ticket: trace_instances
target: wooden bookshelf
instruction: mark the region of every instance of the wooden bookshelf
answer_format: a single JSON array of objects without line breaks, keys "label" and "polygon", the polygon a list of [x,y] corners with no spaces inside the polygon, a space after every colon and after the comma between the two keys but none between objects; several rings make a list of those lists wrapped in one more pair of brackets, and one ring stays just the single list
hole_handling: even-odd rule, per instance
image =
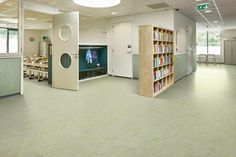
[{"label": "wooden bookshelf", "polygon": [[140,48],[139,56],[140,60],[139,71],[139,94],[143,96],[154,97],[161,93],[170,87],[174,82],[174,41],[173,43],[174,37],[174,31],[150,25],[143,25],[145,26],[140,26],[139,31],[139,44]]}]

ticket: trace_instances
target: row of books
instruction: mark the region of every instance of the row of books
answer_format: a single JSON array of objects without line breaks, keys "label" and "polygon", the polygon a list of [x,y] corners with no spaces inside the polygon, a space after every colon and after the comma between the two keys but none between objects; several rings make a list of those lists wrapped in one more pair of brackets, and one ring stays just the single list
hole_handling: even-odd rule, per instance
[{"label": "row of books", "polygon": [[173,58],[172,55],[166,55],[164,56],[157,56],[157,57],[153,59],[153,66],[156,67],[164,65],[169,64],[173,62]]},{"label": "row of books", "polygon": [[155,44],[154,47],[154,52],[159,54],[164,53],[172,53],[173,51],[173,46],[170,44],[164,44],[158,45],[160,44]]},{"label": "row of books", "polygon": [[163,41],[167,41],[172,42],[173,40],[173,35],[170,33],[165,33],[167,32],[163,33],[165,32],[154,31],[154,39],[156,40]]},{"label": "row of books", "polygon": [[154,80],[156,80],[166,76],[172,73],[173,73],[173,67],[174,66],[170,65],[166,67],[163,67],[162,69],[154,71]]},{"label": "row of books", "polygon": [[163,79],[165,80],[161,80],[155,83],[154,86],[154,93],[158,92],[168,85],[169,85],[172,80],[172,78],[168,78],[170,79],[168,80]]}]

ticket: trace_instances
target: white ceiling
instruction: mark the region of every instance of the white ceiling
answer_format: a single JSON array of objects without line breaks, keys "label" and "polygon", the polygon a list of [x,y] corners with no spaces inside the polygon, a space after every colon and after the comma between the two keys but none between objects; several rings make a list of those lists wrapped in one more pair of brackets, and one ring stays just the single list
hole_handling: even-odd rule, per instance
[{"label": "white ceiling", "polygon": [[[185,15],[193,19],[198,23],[200,27],[205,28],[208,26],[210,30],[211,29],[213,28],[220,29],[225,29],[236,28],[236,19],[235,21],[236,15],[236,0],[201,0],[200,2],[196,2],[196,0],[165,0],[166,2],[174,8],[176,8],[180,9],[180,12]],[[202,3],[209,3],[209,9],[213,12],[209,13],[201,12],[200,13],[194,9],[198,6],[196,5]],[[218,21],[218,23],[214,23],[214,21]],[[218,7],[219,13],[217,10]]]},{"label": "white ceiling", "polygon": [[[147,5],[159,3],[164,2],[161,0],[122,0],[120,4],[114,7],[108,8],[97,9],[95,8],[89,8],[77,5],[71,0],[28,0],[28,1],[41,3],[50,5],[58,8],[62,11],[80,11],[80,13],[84,15],[88,15],[92,17],[97,17],[101,18],[101,17],[105,18],[117,16],[121,16],[135,14],[153,11],[155,11],[155,10],[148,7],[147,6]],[[113,15],[110,13],[115,12],[119,13],[117,15]]]},{"label": "white ceiling", "polygon": [[[49,6],[55,7],[59,9],[63,12],[72,11],[80,11],[81,15],[81,19],[100,19],[109,18],[121,16],[144,13],[156,11],[173,8],[176,9],[178,8],[181,13],[196,21],[200,27],[205,27],[207,26],[211,28],[236,28],[236,19],[235,21],[236,15],[236,0],[201,0],[200,2],[196,2],[196,0],[122,0],[121,4],[114,7],[108,8],[99,9],[83,7],[78,5],[74,4],[72,0],[26,0],[28,1],[38,3]],[[37,23],[43,23],[47,28],[50,27],[50,22],[52,18],[52,15],[34,12],[32,11],[26,10],[24,15],[28,18],[34,18],[38,20],[34,21],[26,20],[26,25],[37,25]],[[212,11],[211,13],[199,12],[194,9],[197,7],[197,3],[203,3],[205,2],[210,3],[210,8]],[[8,14],[9,12],[9,16],[13,16],[10,10],[14,8],[13,4],[10,9],[2,4],[0,4],[0,19],[1,17],[1,13]],[[171,7],[168,7],[153,9],[147,6],[154,4],[163,3],[163,2],[167,3]],[[6,3],[10,2],[14,4],[18,0],[7,0]],[[112,15],[111,12],[116,12],[116,15]],[[214,21],[218,21],[218,23],[214,23]],[[220,11],[218,13],[217,7]]]}]

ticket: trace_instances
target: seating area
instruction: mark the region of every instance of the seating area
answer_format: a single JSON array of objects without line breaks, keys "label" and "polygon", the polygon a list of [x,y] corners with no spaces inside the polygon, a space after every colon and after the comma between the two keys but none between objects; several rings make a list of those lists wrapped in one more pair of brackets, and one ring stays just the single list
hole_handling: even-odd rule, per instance
[{"label": "seating area", "polygon": [[206,65],[210,64],[213,65],[217,65],[217,64],[221,65],[221,60],[219,55],[211,54],[200,54],[196,56],[197,63],[201,65],[202,64],[206,64]]},{"label": "seating area", "polygon": [[29,77],[29,79],[33,79],[37,78],[39,82],[40,81],[47,80],[48,78],[48,59],[45,57],[33,56],[35,57],[28,57],[24,58],[24,77]]}]

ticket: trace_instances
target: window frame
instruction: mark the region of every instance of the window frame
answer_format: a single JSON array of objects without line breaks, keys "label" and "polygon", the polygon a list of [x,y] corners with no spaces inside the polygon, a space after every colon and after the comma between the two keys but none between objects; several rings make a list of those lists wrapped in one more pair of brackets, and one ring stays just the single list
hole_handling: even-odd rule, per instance
[{"label": "window frame", "polygon": [[[207,53],[206,55],[212,54],[210,53],[209,52],[209,32],[215,32],[213,31],[207,31],[209,30],[203,32],[206,33],[206,41]],[[221,56],[222,55],[221,52],[222,54],[221,49],[221,45],[220,43],[220,54],[219,55],[217,54],[216,56]],[[220,35],[221,37],[221,33],[219,30]],[[219,38],[220,42],[221,43],[221,38],[220,40]],[[201,55],[199,54],[197,53],[197,55]],[[199,32],[200,32],[200,31],[199,30]]]},{"label": "window frame", "polygon": [[19,55],[20,54],[19,51],[19,46],[17,46],[17,50],[18,49],[16,53],[10,53],[9,50],[9,31],[16,31],[17,32],[18,44],[19,42],[19,30],[16,28],[12,28],[0,27],[2,29],[6,29],[7,31],[7,44],[6,42],[7,46],[6,44],[7,51],[3,53],[0,54],[1,56],[10,55],[10,54],[13,55]]}]

